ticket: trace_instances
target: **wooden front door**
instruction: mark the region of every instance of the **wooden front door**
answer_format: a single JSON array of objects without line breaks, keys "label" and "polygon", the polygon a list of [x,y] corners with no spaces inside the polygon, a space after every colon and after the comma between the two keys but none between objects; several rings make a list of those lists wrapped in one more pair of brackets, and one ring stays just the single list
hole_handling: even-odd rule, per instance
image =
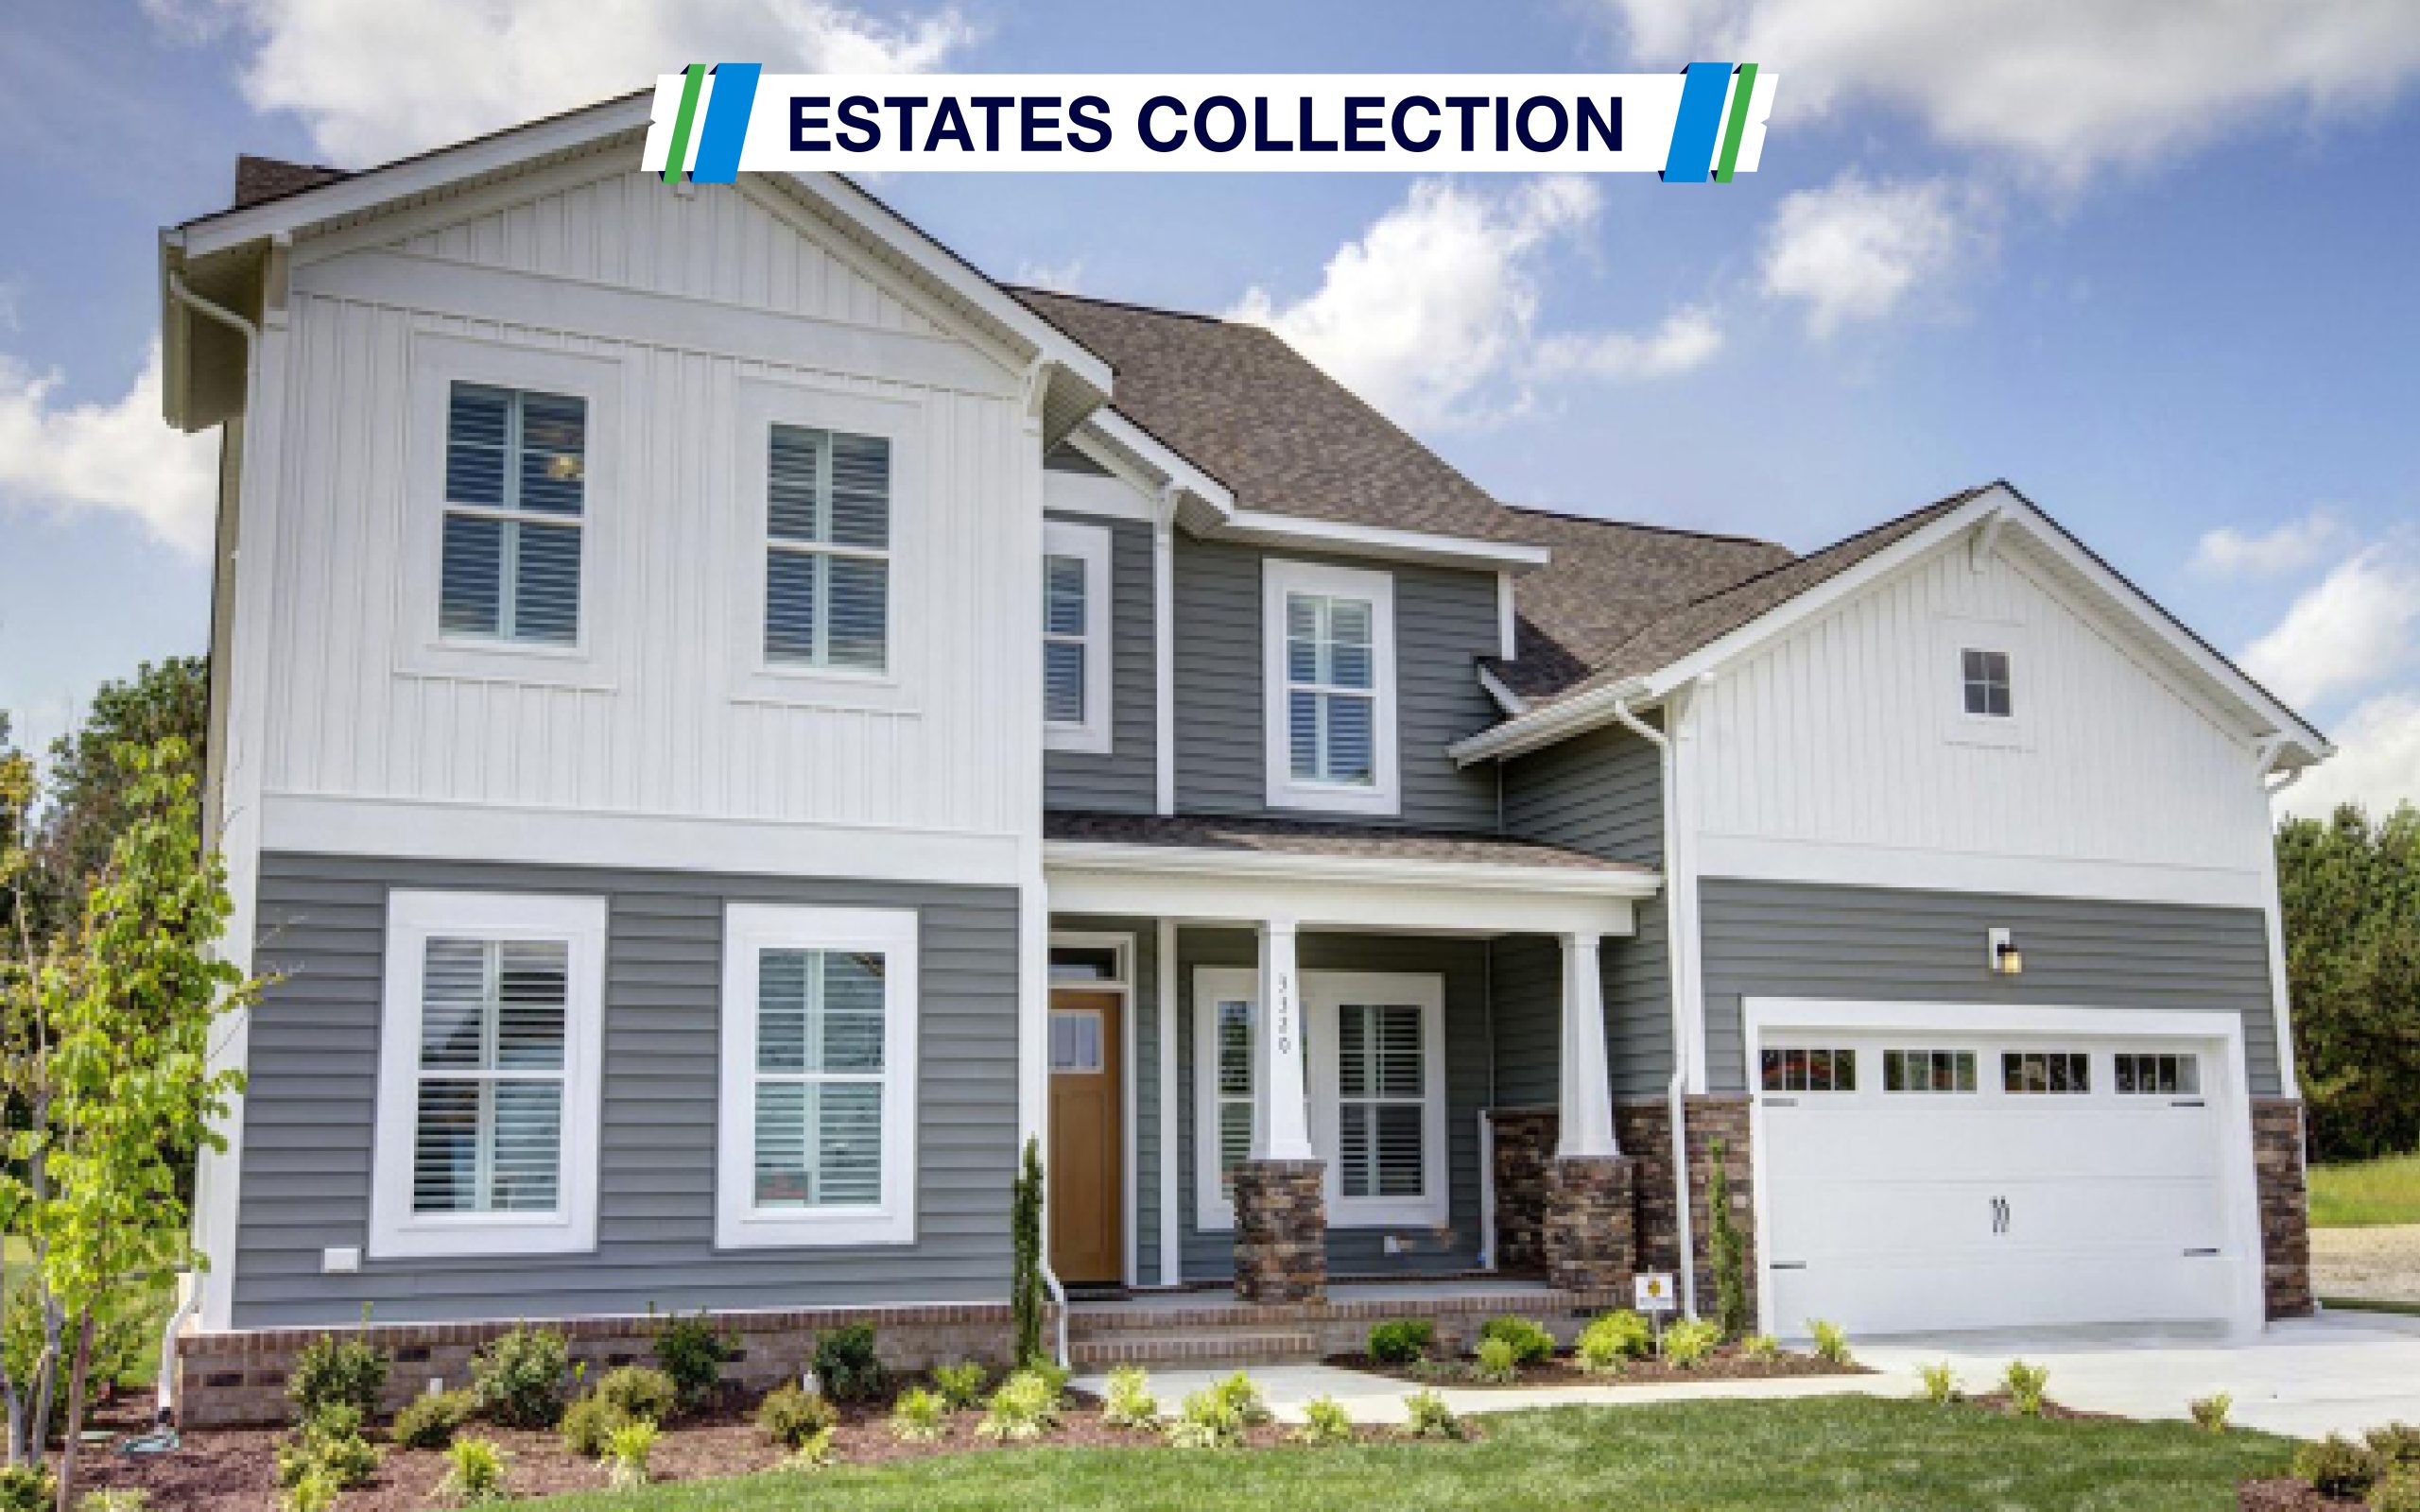
[{"label": "wooden front door", "polygon": [[1051,1265],[1063,1282],[1079,1284],[1117,1284],[1123,1281],[1121,1029],[1121,996],[1114,992],[1061,989],[1053,993],[1050,1017],[1050,1142],[1047,1172]]}]

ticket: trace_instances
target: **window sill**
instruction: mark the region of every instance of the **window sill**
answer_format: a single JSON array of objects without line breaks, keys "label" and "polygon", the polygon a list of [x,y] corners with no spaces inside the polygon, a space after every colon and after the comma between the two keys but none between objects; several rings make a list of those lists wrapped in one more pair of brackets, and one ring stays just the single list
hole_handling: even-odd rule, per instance
[{"label": "window sill", "polygon": [[552,648],[500,641],[433,640],[410,645],[397,661],[395,675],[406,678],[566,688],[594,692],[617,692],[615,680],[601,668],[596,647],[588,645]]},{"label": "window sill", "polygon": [[596,1249],[593,1227],[580,1225],[568,1216],[553,1215],[537,1221],[523,1217],[498,1218],[414,1219],[372,1233],[364,1257],[368,1260],[493,1257],[497,1258],[589,1253]]},{"label": "window sill", "polygon": [[719,1250],[748,1251],[775,1248],[814,1248],[913,1246],[916,1238],[911,1202],[909,1211],[867,1211],[812,1215],[758,1213],[718,1217],[714,1246]]},{"label": "window sill", "polygon": [[1103,728],[1046,723],[1044,743],[1046,751],[1063,754],[1113,755],[1114,746],[1110,731]]},{"label": "window sill", "polygon": [[761,662],[743,671],[733,702],[791,708],[820,708],[911,715],[919,713],[908,679],[897,670],[877,674],[809,666]]},{"label": "window sill", "polygon": [[1400,816],[1400,795],[1395,791],[1383,788],[1305,783],[1288,780],[1270,782],[1265,792],[1265,800],[1270,808],[1387,816]]}]

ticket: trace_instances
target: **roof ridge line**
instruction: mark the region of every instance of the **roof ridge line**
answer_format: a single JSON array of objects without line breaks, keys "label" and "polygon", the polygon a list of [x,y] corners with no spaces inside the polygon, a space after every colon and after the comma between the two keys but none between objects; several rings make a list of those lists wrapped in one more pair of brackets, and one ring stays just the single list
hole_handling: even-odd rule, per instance
[{"label": "roof ridge line", "polygon": [[1642,521],[1625,520],[1551,508],[1540,506],[1498,500],[1501,507],[1526,514],[1583,524],[1765,547],[1790,553],[1794,561],[1800,556],[1785,544],[1769,539],[1730,532],[1703,530]]},{"label": "roof ridge line", "polygon": [[1254,330],[1263,328],[1202,312],[1049,288],[1044,286],[1002,280],[999,286],[1013,294],[1036,294],[1046,298],[1066,300],[1103,307],[1196,321],[1238,330]]}]

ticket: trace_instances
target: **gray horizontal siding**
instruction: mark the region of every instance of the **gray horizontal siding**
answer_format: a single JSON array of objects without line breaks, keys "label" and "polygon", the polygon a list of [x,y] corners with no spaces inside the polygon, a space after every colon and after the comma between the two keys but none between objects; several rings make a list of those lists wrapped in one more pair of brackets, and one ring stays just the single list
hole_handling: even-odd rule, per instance
[{"label": "gray horizontal siding", "polygon": [[[1749,995],[2239,1012],[2253,1093],[2274,1096],[2279,1085],[2264,920],[2259,910],[1706,879],[1701,884],[1709,1080],[1713,1091],[1741,1091],[1745,1084],[1741,1000]],[[2010,927],[2024,955],[2024,972],[2014,978],[1991,974],[1983,965],[1987,930]]]},{"label": "gray horizontal siding", "polygon": [[[1488,763],[1459,770],[1444,752],[1448,745],[1495,722],[1498,713],[1477,679],[1477,661],[1498,650],[1496,583],[1494,574],[1290,554],[1284,558],[1393,573],[1402,812],[1397,822],[1416,828],[1494,832],[1497,826],[1495,775]],[[1250,815],[1268,813],[1263,704],[1263,559],[1272,552],[1178,536],[1175,548],[1177,784],[1179,809],[1186,813]],[[1354,815],[1351,823],[1390,822],[1387,818]]]},{"label": "gray horizontal siding", "polygon": [[[1298,939],[1299,970],[1429,972],[1443,978],[1450,1229],[1442,1236],[1426,1229],[1329,1229],[1327,1251],[1331,1274],[1355,1275],[1466,1269],[1476,1265],[1479,1243],[1477,1112],[1489,1103],[1491,1073],[1487,948],[1482,942],[1436,938],[1307,934]],[[1232,1278],[1233,1233],[1223,1230],[1204,1231],[1198,1227],[1194,1097],[1193,971],[1202,966],[1251,967],[1257,964],[1257,937],[1248,931],[1185,930],[1179,936],[1179,979],[1180,1196],[1183,1275],[1187,1282]],[[1386,1256],[1383,1242],[1392,1230],[1405,1241],[1408,1253]]]},{"label": "gray horizontal siding", "polygon": [[[1491,951],[1492,1016],[1495,1029],[1495,1108],[1554,1108],[1559,1100],[1562,1005],[1561,942],[1549,936],[1523,936],[1496,939]],[[1671,1067],[1671,1006],[1667,971],[1663,903],[1659,898],[1638,905],[1636,936],[1604,938],[1600,945],[1610,1083],[1616,1098],[1634,1099],[1660,1095],[1667,1090]]]},{"label": "gray horizontal siding", "polygon": [[[664,1309],[786,1307],[1004,1298],[1010,1265],[1008,1210],[1015,1150],[1017,903],[1013,890],[449,863],[397,862],[270,853],[263,858],[259,954],[264,968],[283,974],[252,1017],[233,1314],[237,1328],[352,1322],[368,1304],[380,1321],[562,1316]],[[581,1256],[366,1260],[358,1275],[322,1275],[323,1246],[366,1246],[387,893],[394,886],[600,894],[609,899],[597,1248]],[[713,1235],[722,912],[730,900],[916,908],[921,912],[918,1238],[912,1247],[716,1251]]]},{"label": "gray horizontal siding", "polygon": [[1155,1285],[1159,1279],[1161,1201],[1159,1184],[1161,1144],[1158,1122],[1159,1088],[1158,940],[1156,921],[1150,919],[1057,915],[1052,919],[1053,930],[1132,935],[1135,947],[1130,967],[1132,999],[1135,1126],[1132,1131],[1135,1168],[1130,1178],[1134,1194],[1137,1243],[1137,1282]]},{"label": "gray horizontal siding", "polygon": [[1045,802],[1053,809],[1146,814],[1157,812],[1155,665],[1152,530],[1148,524],[1130,521],[1103,521],[1054,512],[1047,518],[1104,525],[1111,533],[1112,750],[1106,754],[1051,751],[1045,752]]}]

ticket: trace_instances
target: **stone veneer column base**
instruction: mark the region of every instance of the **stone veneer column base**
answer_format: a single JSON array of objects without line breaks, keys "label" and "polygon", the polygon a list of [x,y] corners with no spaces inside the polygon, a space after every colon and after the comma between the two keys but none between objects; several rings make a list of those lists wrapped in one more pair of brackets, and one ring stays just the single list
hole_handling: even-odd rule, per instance
[{"label": "stone veneer column base", "polygon": [[1629,1285],[1635,1267],[1633,1164],[1622,1157],[1568,1157],[1548,1160],[1542,1240],[1549,1285],[1571,1290],[1612,1289]]},{"label": "stone veneer column base", "polygon": [[2310,1280],[2304,1140],[2304,1108],[2298,1099],[2255,1097],[2251,1106],[2258,1211],[2261,1228],[2264,1302],[2269,1318],[2307,1316],[2315,1310]]},{"label": "stone veneer column base", "polygon": [[1254,1305],[1324,1301],[1326,1261],[1323,1162],[1316,1160],[1246,1160],[1235,1173],[1235,1284],[1238,1300]]}]

